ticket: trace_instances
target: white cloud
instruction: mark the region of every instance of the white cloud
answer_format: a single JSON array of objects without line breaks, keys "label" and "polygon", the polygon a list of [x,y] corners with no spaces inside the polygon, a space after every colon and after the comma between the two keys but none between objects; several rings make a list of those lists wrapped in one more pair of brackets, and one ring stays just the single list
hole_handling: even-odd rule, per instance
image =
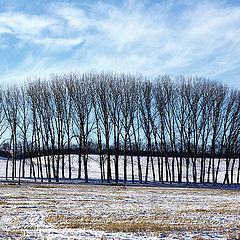
[{"label": "white cloud", "polygon": [[96,27],[98,31],[102,33],[109,42],[111,41],[117,45],[118,49],[122,50],[130,45],[137,45],[141,44],[140,47],[144,45],[155,45],[156,43],[155,39],[158,39],[159,35],[163,35],[166,34],[167,28],[160,22],[155,22],[155,17],[150,15],[143,11],[141,7],[137,8],[138,4],[133,9],[131,3],[128,8],[120,8],[107,4],[100,3],[96,6],[95,11],[100,11],[102,17],[97,19],[96,23]]},{"label": "white cloud", "polygon": [[[174,21],[174,25],[168,27],[169,33],[168,37],[163,35],[158,38],[160,43],[154,50],[156,59],[159,57],[164,57],[160,69],[160,70],[170,72],[174,70],[183,71],[188,67],[190,72],[192,67],[197,68],[202,75],[211,73],[212,77],[222,73],[226,68],[226,70],[239,67],[239,62],[240,50],[239,48],[240,40],[238,36],[240,36],[240,8],[233,8],[231,7],[221,8],[217,5],[207,4],[203,5],[200,3],[193,9],[191,9],[184,12]],[[163,23],[167,26],[168,20]],[[169,19],[172,16],[168,16]]]},{"label": "white cloud", "polygon": [[7,28],[8,27],[2,26],[0,24],[0,34],[7,33],[11,33],[12,32],[11,29]]},{"label": "white cloud", "polygon": [[36,39],[35,38],[34,43],[40,44],[44,46],[46,50],[51,51],[49,52],[56,51],[67,51],[71,50],[71,48],[82,43],[83,42],[83,38],[50,38],[46,37],[48,38]]},{"label": "white cloud", "polygon": [[[61,50],[61,46],[65,50],[67,50],[74,46],[78,45],[82,42],[82,38],[78,37],[71,37],[65,36],[66,32],[62,31],[61,35],[55,37],[55,31],[52,29],[57,29],[63,24],[56,19],[49,16],[43,16],[29,15],[21,13],[13,12],[7,12],[9,13],[4,13],[0,15],[0,33],[6,33],[12,35],[21,40],[29,43],[33,43],[42,45],[49,50],[49,49],[54,50]],[[23,44],[20,45],[23,46]]]},{"label": "white cloud", "polygon": [[85,14],[85,13],[82,9],[78,9],[68,6],[63,6],[65,7],[56,8],[56,13],[64,19],[67,23],[68,28],[73,29],[76,31],[80,31],[85,30],[91,25],[91,21]]},{"label": "white cloud", "polygon": [[23,13],[12,12],[8,12],[0,15],[0,26],[1,28],[10,29],[12,34],[14,34],[18,37],[21,38],[37,36],[41,33],[42,30],[55,23],[55,21],[48,18],[43,17],[43,16],[39,17],[39,16],[28,15]]},{"label": "white cloud", "polygon": [[[188,72],[190,74],[194,73],[208,77],[216,78],[226,73],[240,68],[240,6],[224,6],[215,1],[197,1],[188,5],[188,1],[179,1],[184,6],[180,12],[176,7],[175,1],[167,1],[163,4],[157,4],[147,5],[145,1],[123,1],[123,5],[115,4],[107,4],[100,1],[89,5],[85,8],[70,4],[56,4],[48,10],[48,14],[32,15],[16,12],[9,12],[0,14],[0,33],[7,33],[16,37],[22,41],[21,47],[27,42],[43,46],[43,51],[38,53],[44,60],[39,63],[40,59],[33,56],[33,62],[25,65],[26,72],[31,75],[31,69],[34,74],[45,72],[58,72],[85,69],[99,69],[144,73],[151,75],[165,73],[179,74]],[[57,60],[53,57],[55,53],[59,53],[69,51],[67,56]],[[20,67],[24,70],[24,64],[18,68],[20,73]],[[73,46],[80,46],[71,51]]]}]

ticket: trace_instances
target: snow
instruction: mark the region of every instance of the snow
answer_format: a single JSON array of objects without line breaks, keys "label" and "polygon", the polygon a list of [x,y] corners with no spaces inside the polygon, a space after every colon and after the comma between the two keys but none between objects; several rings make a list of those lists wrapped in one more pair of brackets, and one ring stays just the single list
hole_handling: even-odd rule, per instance
[{"label": "snow", "polygon": [[[74,179],[61,180],[61,184],[49,183],[45,180],[42,184],[38,178],[36,184],[29,177],[29,168],[26,172],[27,176],[20,185],[13,181],[5,181],[5,160],[1,159],[0,164],[1,168],[0,173],[1,178],[0,185],[0,239],[108,239],[191,239],[195,238],[202,239],[232,239],[240,237],[240,187],[236,184],[229,187],[219,184],[215,186],[207,184],[203,185],[169,183],[159,184],[152,181],[152,175],[150,170],[148,184],[131,184],[129,181],[126,185],[100,184],[99,164],[95,156],[90,156],[89,171],[90,183],[86,184],[83,180],[77,180],[77,155],[72,157]],[[131,180],[131,168],[128,168],[128,179]],[[145,158],[141,158],[142,163],[145,168]],[[122,161],[119,168],[122,172]],[[224,164],[221,169],[224,174]]]},{"label": "snow", "polygon": [[[19,185],[10,185],[3,182],[0,186],[1,195],[0,200],[0,235],[2,238],[11,237],[33,239],[142,239],[160,239],[158,238],[172,239],[181,237],[185,239],[190,239],[194,237],[226,239],[231,234],[239,235],[240,209],[240,192],[235,190],[213,189],[200,189],[156,187],[128,186],[111,186],[76,184],[38,184],[26,183]],[[124,232],[121,228],[121,224],[130,224],[136,223],[143,226],[143,231],[130,231]],[[121,231],[115,231],[114,225],[119,225]],[[101,224],[110,225],[101,231]]]},{"label": "snow", "polygon": [[[100,172],[99,155],[89,155],[88,164],[88,173],[89,179],[96,181],[100,181]],[[72,178],[76,180],[78,176],[78,155],[71,155],[72,174]],[[221,159],[219,170],[218,179],[218,183],[223,183],[225,174],[225,159]],[[4,179],[6,174],[6,159],[0,158],[0,179]],[[132,176],[131,159],[128,155],[127,162],[127,177],[129,181],[132,181]],[[146,169],[146,165],[147,157],[141,157],[142,172],[143,176],[143,180],[145,180]],[[120,156],[119,163],[119,176],[120,180],[123,180],[123,156]],[[137,157],[134,157],[134,177],[135,181],[138,181]],[[153,182],[153,173],[152,169],[151,160],[149,162],[148,181]],[[237,159],[234,166],[234,175],[233,180],[236,184],[238,168],[239,160]],[[26,180],[30,175],[30,160],[26,160]],[[114,179],[115,175],[114,156],[111,156],[111,160],[112,178]],[[189,174],[189,178],[190,182],[193,182],[192,171],[193,173],[193,166],[192,161],[190,161]],[[65,177],[68,177],[68,156],[65,156],[64,162],[65,166]],[[155,180],[158,180],[157,158],[155,157],[153,161],[155,168]],[[198,182],[200,177],[200,159],[197,159],[196,163]],[[182,181],[186,183],[186,174],[185,159],[183,162],[183,177]],[[42,157],[41,160],[43,168],[43,177],[46,178],[45,161],[44,157]],[[209,159],[206,159],[205,173],[205,183],[207,179],[207,174]],[[37,178],[40,178],[40,176],[36,169],[38,164],[35,158],[33,161],[35,168]],[[12,163],[10,159],[9,166],[8,175],[11,176]],[[177,164],[175,159],[175,181],[177,181]],[[82,163],[81,172],[81,177],[84,178],[84,169]],[[61,177],[61,173],[62,161],[60,158],[60,179]],[[19,172],[18,173],[19,160],[17,160],[17,171],[16,175],[18,176]],[[172,161],[171,157],[168,160],[171,168]],[[219,160],[215,159],[215,169]],[[212,168],[210,174],[210,181],[212,181]],[[232,166],[232,160],[230,163],[229,170],[231,170]],[[164,170],[163,172],[165,180],[165,162],[164,165]],[[105,162],[105,172],[108,165]],[[67,182],[67,179],[64,179],[63,182]],[[53,177],[53,172],[51,174]]]}]

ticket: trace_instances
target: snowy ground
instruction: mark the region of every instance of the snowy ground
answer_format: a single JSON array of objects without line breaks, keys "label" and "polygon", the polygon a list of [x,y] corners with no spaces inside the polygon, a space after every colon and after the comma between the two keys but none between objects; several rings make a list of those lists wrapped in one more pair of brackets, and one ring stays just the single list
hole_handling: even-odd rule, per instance
[{"label": "snowy ground", "polygon": [[5,239],[123,239],[194,239],[220,239],[229,239],[240,238],[240,191],[236,190],[216,189],[200,189],[157,187],[113,186],[74,184],[51,184],[43,183],[38,184],[26,183],[20,185],[9,185],[9,183],[0,183],[0,238]]},{"label": "snowy ground", "polygon": [[[99,180],[101,177],[100,172],[99,155],[89,155],[88,164],[88,173],[89,179]],[[134,157],[133,172],[132,167],[131,159],[132,158],[128,157],[127,162],[127,177],[130,182],[132,179],[132,175],[134,176],[134,180],[139,181],[138,168],[137,157]],[[153,170],[151,160],[149,161],[148,176],[148,181],[153,181],[155,176],[155,180],[158,181],[158,168],[157,157],[153,158],[154,172]],[[72,154],[71,158],[72,174],[72,178],[77,178],[79,165],[78,164],[78,156]],[[222,159],[220,163],[218,178],[218,183],[223,183],[225,174],[225,170],[226,166],[225,159]],[[234,169],[233,182],[236,183],[237,181],[237,175],[240,162],[238,158],[233,166],[233,161],[230,162],[229,170]],[[5,178],[6,174],[6,159],[0,158],[0,180]],[[143,180],[145,180],[146,170],[146,165],[147,157],[141,157],[141,161],[142,169]],[[123,181],[123,156],[120,156],[119,163],[119,178]],[[65,177],[68,177],[68,158],[69,157],[65,156],[64,161]],[[112,179],[114,179],[115,175],[114,156],[111,156]],[[42,156],[41,161],[43,169],[43,177],[46,178],[45,162],[48,160]],[[30,160],[26,160],[26,177],[30,177]],[[183,161],[183,177],[182,181],[186,183],[186,169],[185,158]],[[190,160],[189,175],[189,181],[193,182],[192,174],[193,170],[193,164]],[[34,158],[34,166],[37,179],[40,178],[40,174],[37,170],[38,162]],[[198,159],[196,163],[197,169],[198,183],[200,176],[200,159]],[[207,180],[207,174],[209,163],[209,159],[206,159],[205,173],[205,183]],[[12,171],[12,163],[10,159],[8,170],[8,175],[10,178]],[[175,159],[175,181],[177,181],[177,164]],[[84,179],[84,174],[83,163],[81,166],[81,175]],[[62,165],[62,161],[60,158],[60,178],[63,176],[61,171]],[[16,175],[18,176],[19,173],[18,168],[19,164],[19,160],[17,160],[17,171]],[[210,170],[210,182],[212,182],[212,167]],[[169,164],[172,169],[172,160],[173,159],[169,158]],[[215,170],[218,163],[218,159],[215,159]],[[165,174],[165,160],[164,163],[164,180],[166,179]],[[105,163],[105,172],[107,167]],[[53,172],[51,174],[53,177]]]},{"label": "snowy ground", "polygon": [[[5,182],[5,160],[0,158],[0,239],[121,239],[240,239],[240,186],[235,184],[229,187],[218,184],[214,186],[210,184],[199,185],[170,183],[160,184],[153,182],[143,185],[131,184],[131,169],[129,160],[128,176],[129,182],[125,185],[100,185],[100,180],[99,164],[96,156],[90,156],[89,165],[89,172],[90,184],[85,184],[83,180],[77,180],[77,157],[72,157],[73,173],[73,180],[61,179],[61,184],[49,183],[45,180],[42,184],[39,178],[35,184],[32,179],[25,178],[20,185],[10,180]],[[220,169],[220,182],[224,175],[224,161]],[[153,180],[153,175],[150,167],[149,180]],[[141,158],[145,174],[145,158]],[[138,180],[136,168],[134,173],[136,181]],[[26,168],[26,176],[29,177],[29,168]],[[120,172],[122,173],[122,162],[120,162]],[[11,175],[11,162],[8,175]],[[66,176],[69,174],[66,167]]]}]

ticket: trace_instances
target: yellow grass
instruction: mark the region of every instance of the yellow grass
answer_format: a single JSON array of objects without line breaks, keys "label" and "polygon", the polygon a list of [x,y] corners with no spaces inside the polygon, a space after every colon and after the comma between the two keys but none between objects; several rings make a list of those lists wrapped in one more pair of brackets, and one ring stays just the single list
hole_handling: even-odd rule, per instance
[{"label": "yellow grass", "polygon": [[[0,188],[2,199],[0,203],[1,214],[11,213],[12,219],[22,224],[21,229],[30,230],[37,226],[23,223],[18,212],[28,213],[36,210],[43,213],[45,217],[40,220],[44,222],[44,226],[55,229],[87,229],[95,231],[116,232],[126,232],[143,234],[149,236],[160,236],[161,233],[170,234],[174,234],[180,239],[183,232],[199,233],[204,232],[208,232],[214,234],[221,233],[228,239],[240,238],[239,233],[240,226],[236,219],[240,216],[240,191],[230,190],[206,189],[180,189],[168,188],[146,187],[99,186],[56,184],[43,184],[39,185],[33,184],[24,184],[15,188],[0,184]],[[28,205],[31,209],[26,209],[19,207],[22,205]],[[228,222],[227,214],[232,219]],[[201,239],[200,235],[194,239]],[[213,221],[212,215],[216,217]],[[8,205],[9,209],[4,207]],[[38,207],[33,209],[30,207]]]}]

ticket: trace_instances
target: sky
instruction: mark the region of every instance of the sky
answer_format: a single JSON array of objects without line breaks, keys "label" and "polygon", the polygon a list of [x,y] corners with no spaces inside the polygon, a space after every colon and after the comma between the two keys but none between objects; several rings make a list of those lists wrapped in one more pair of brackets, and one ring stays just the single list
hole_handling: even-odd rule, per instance
[{"label": "sky", "polygon": [[30,78],[47,77],[53,73],[61,74],[75,71],[79,72],[96,71],[112,71],[146,75],[152,78],[162,74],[168,74],[172,76],[182,75],[196,75],[219,81],[240,89],[240,0],[211,0],[207,1],[195,0],[83,0],[40,0],[36,1],[28,0],[0,0],[0,83],[14,83],[22,82]]}]

